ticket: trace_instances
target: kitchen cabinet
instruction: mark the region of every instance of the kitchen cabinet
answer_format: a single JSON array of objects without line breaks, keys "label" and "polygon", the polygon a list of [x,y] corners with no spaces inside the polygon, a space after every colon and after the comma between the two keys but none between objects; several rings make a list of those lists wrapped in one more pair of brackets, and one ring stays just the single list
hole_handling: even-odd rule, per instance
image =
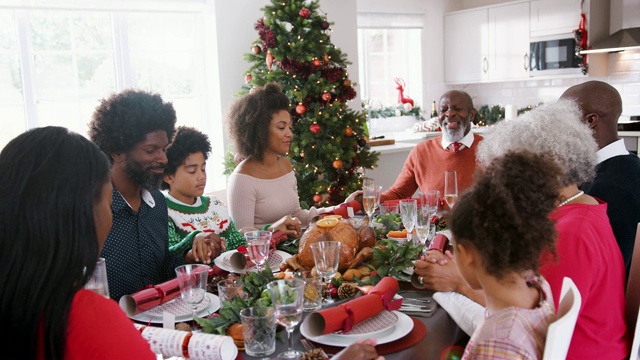
[{"label": "kitchen cabinet", "polygon": [[444,15],[444,31],[445,81],[453,83],[470,82],[479,82],[488,78],[487,58],[488,54],[488,31],[487,27],[488,19],[488,13],[486,9],[480,9]]},{"label": "kitchen cabinet", "polygon": [[471,83],[489,81],[499,81],[520,79],[528,77],[529,27],[529,2],[520,2],[511,4],[486,8],[481,8],[446,14],[444,18],[444,28],[445,82],[450,83]]},{"label": "kitchen cabinet", "polygon": [[536,37],[563,34],[570,34],[573,30],[577,29],[580,22],[580,10],[581,0],[532,0],[530,4],[530,37]]}]

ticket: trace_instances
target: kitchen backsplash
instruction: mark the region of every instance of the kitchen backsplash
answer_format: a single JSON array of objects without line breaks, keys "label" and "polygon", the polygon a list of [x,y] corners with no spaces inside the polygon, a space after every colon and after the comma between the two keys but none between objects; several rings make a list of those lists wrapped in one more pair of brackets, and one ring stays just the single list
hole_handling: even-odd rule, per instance
[{"label": "kitchen backsplash", "polygon": [[519,108],[529,105],[554,101],[570,86],[590,80],[599,80],[608,82],[620,92],[623,102],[623,119],[633,115],[640,115],[640,51],[628,51],[626,52],[609,54],[609,76],[605,77],[564,78],[540,80],[533,80],[462,85],[451,86],[450,88],[460,89],[469,93],[472,97],[476,108],[486,105],[500,104],[507,105],[513,105]]}]

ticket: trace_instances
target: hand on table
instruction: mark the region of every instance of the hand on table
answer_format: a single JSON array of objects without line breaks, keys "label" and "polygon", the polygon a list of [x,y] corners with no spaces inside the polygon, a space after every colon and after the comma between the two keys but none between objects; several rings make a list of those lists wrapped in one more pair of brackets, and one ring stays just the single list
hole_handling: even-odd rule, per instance
[{"label": "hand on table", "polygon": [[219,256],[222,251],[222,240],[216,233],[204,233],[199,233],[193,238],[192,249],[187,255],[191,254],[192,262],[201,262],[205,264],[210,264],[211,260]]},{"label": "hand on table", "polygon": [[301,230],[301,221],[296,217],[292,217],[288,215],[282,218],[270,226],[270,231],[274,232],[279,230],[284,232],[289,238],[296,238],[300,236]]},{"label": "hand on table", "polygon": [[368,339],[364,340],[358,340],[353,344],[349,346],[334,356],[332,359],[337,360],[384,360],[384,356],[378,356],[378,355],[375,349],[376,341],[375,339]]}]

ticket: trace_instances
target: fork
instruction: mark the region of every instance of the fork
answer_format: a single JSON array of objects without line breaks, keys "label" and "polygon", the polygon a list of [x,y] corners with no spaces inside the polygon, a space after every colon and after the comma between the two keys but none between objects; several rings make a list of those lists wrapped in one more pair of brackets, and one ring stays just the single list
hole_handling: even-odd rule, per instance
[{"label": "fork", "polygon": [[326,354],[322,348],[318,348],[305,338],[301,338],[301,342],[304,347],[307,351],[310,351],[317,348],[318,349],[320,350],[322,354],[325,359],[329,359],[330,357]]}]

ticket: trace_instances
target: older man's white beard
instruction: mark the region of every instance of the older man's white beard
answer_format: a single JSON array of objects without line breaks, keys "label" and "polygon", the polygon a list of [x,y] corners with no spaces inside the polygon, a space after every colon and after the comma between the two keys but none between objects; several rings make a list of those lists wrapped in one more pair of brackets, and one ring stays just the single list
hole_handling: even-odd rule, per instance
[{"label": "older man's white beard", "polygon": [[465,129],[461,127],[459,127],[455,129],[449,129],[445,126],[443,129],[442,134],[445,140],[452,143],[460,141],[464,137]]}]

